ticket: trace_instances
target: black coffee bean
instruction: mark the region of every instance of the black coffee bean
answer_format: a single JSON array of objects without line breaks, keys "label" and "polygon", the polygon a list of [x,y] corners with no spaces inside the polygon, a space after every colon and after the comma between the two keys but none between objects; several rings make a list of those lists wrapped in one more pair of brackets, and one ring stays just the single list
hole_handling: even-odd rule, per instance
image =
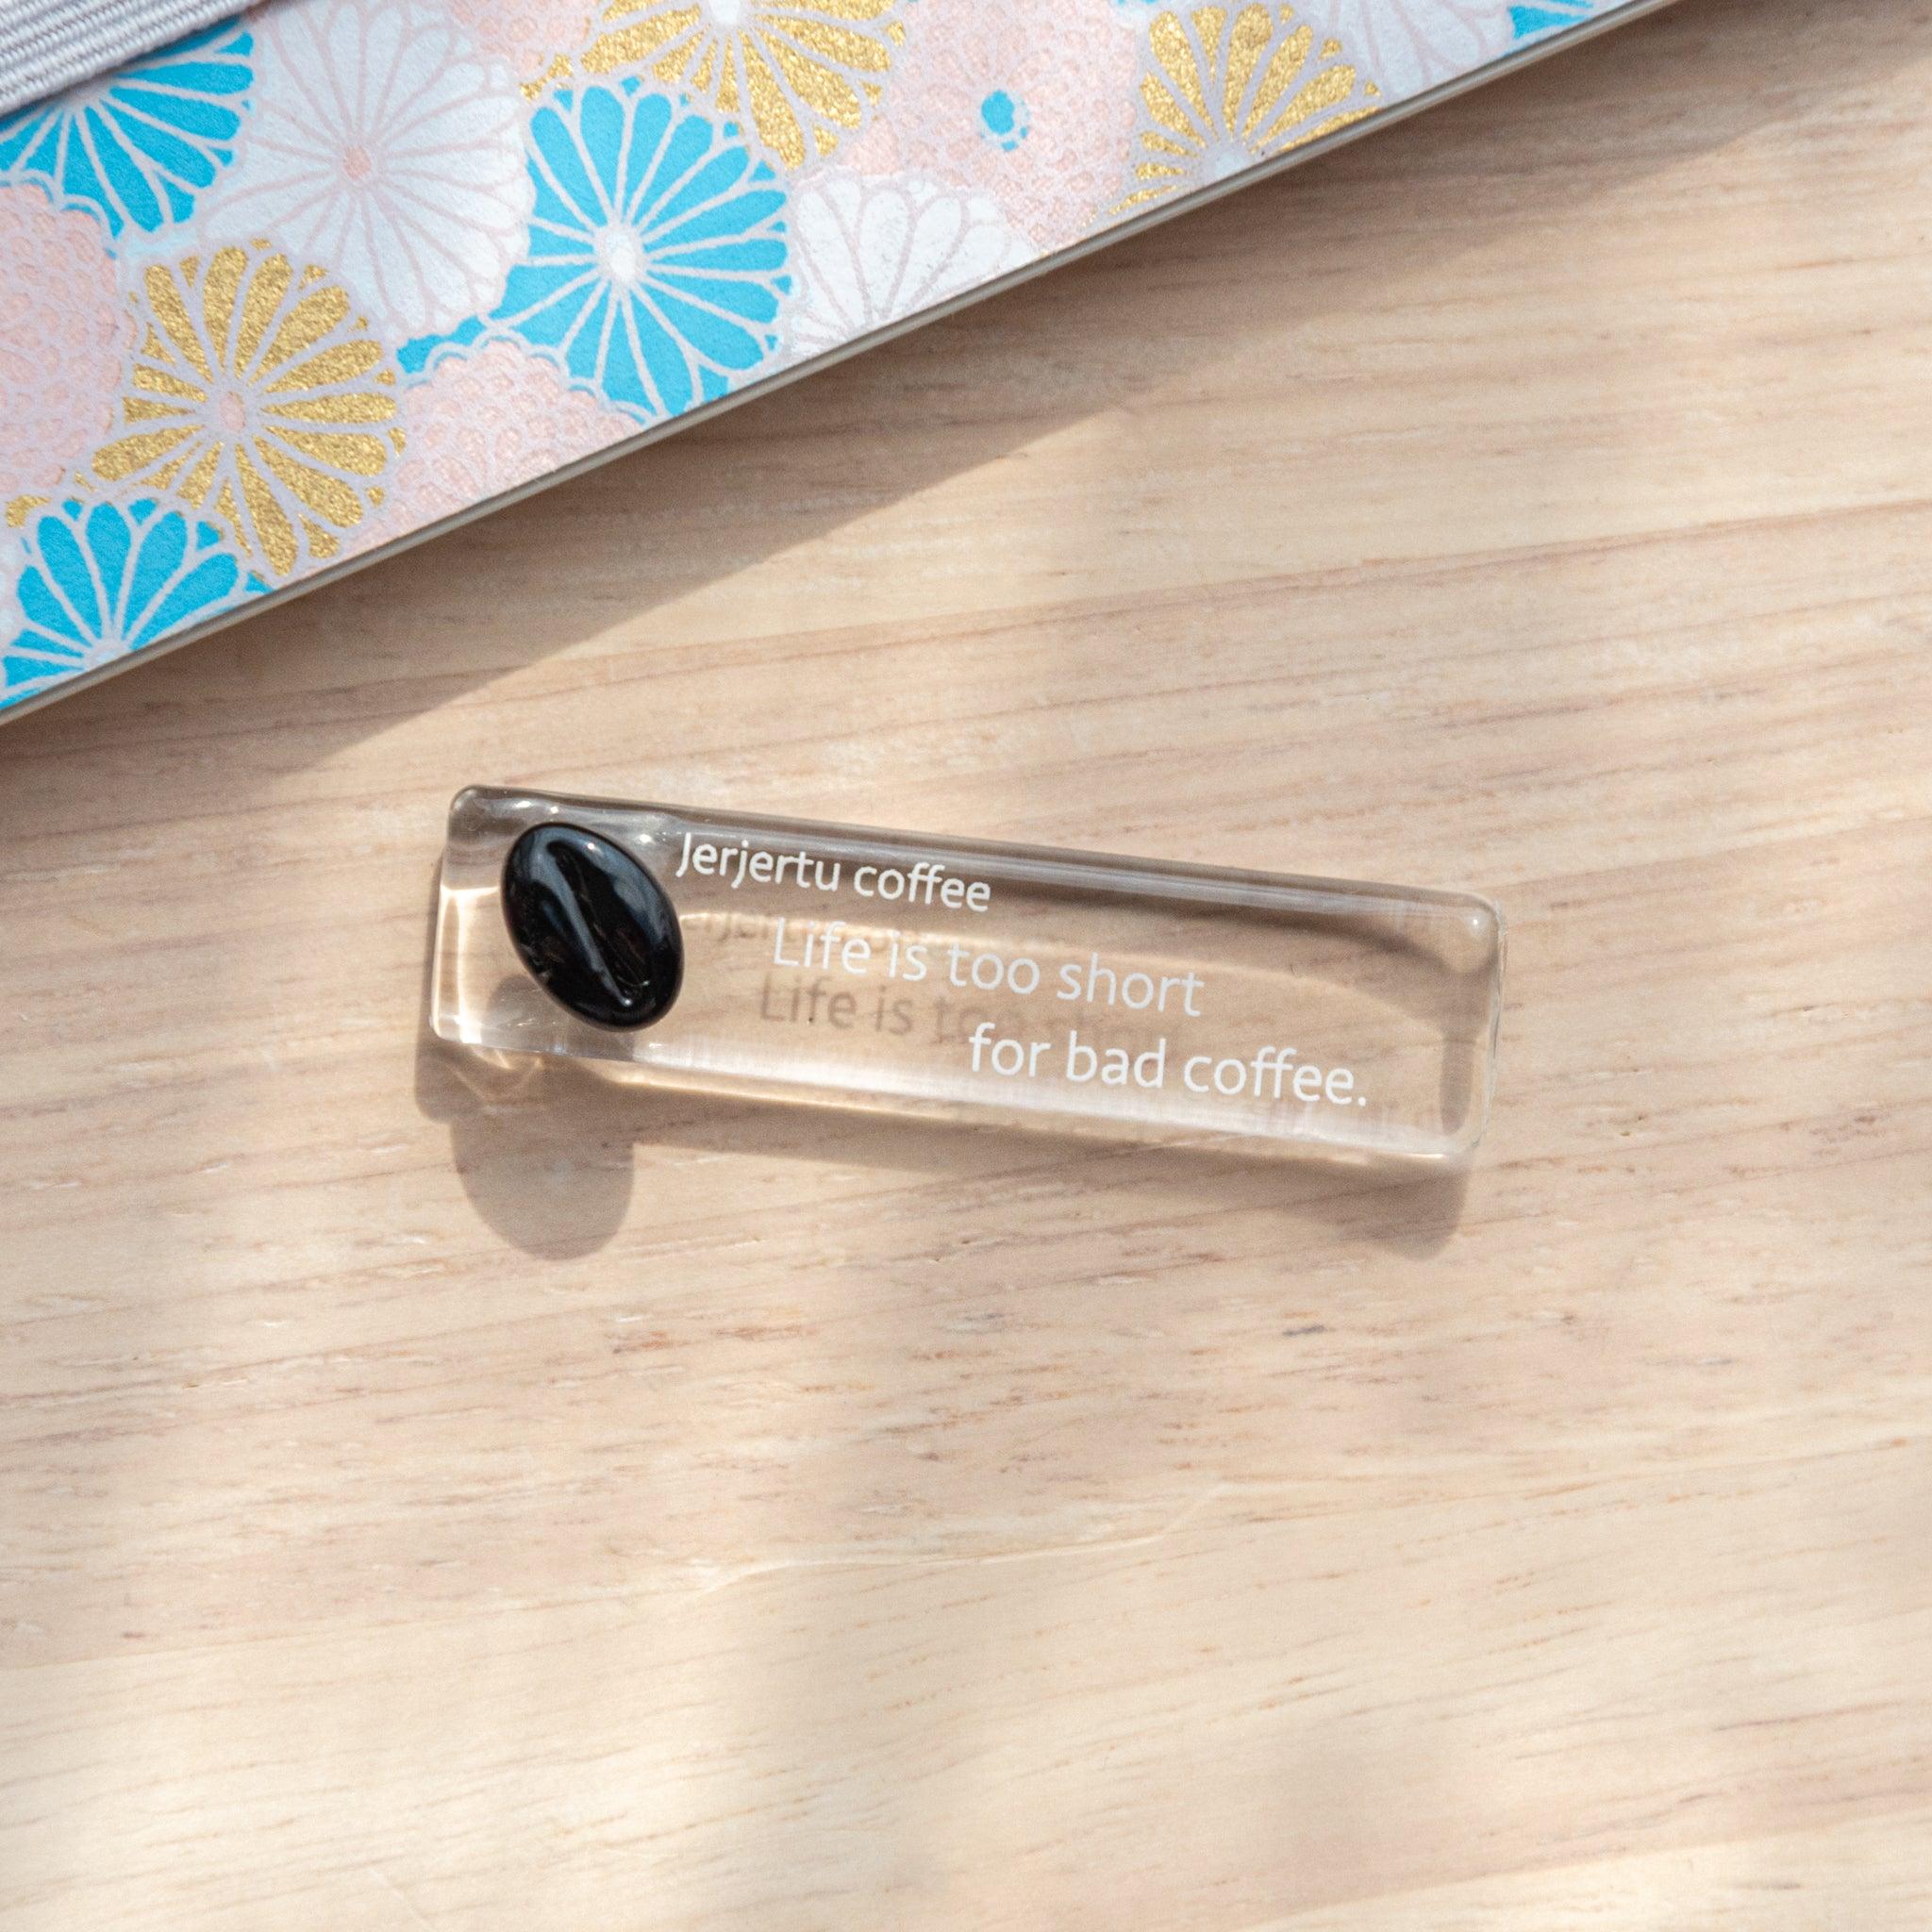
[{"label": "black coffee bean", "polygon": [[550,823],[525,831],[508,852],[503,874],[502,901],[510,939],[526,968],[560,1004],[588,1022],[626,1031],[650,1025],[669,1010],[680,991],[683,959],[681,932],[675,908],[651,872],[608,839],[570,824]]}]

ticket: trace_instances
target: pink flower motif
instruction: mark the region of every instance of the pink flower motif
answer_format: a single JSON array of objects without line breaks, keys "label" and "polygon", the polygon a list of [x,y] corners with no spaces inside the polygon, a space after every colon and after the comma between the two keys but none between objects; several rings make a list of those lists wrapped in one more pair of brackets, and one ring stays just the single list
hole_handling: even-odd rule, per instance
[{"label": "pink flower motif", "polygon": [[571,388],[561,371],[517,343],[497,340],[466,356],[447,355],[405,398],[408,445],[391,472],[392,482],[383,514],[362,548],[401,537],[488,501],[637,433],[638,424],[596,396]]},{"label": "pink flower motif", "polygon": [[0,508],[16,495],[54,489],[110,429],[124,359],[133,343],[133,316],[117,291],[114,268],[104,248],[100,224],[85,211],[55,209],[38,186],[0,187]]},{"label": "pink flower motif", "polygon": [[849,150],[850,165],[871,172],[912,167],[988,195],[1045,251],[1067,246],[1102,225],[1127,162],[1135,103],[1136,39],[1115,0],[975,0],[975,5],[923,6],[910,17],[907,42],[888,90],[886,117],[892,132]]},{"label": "pink flower motif", "polygon": [[541,79],[558,57],[575,56],[591,37],[591,9],[585,0],[444,0],[447,13],[481,53],[500,58],[521,81]]}]

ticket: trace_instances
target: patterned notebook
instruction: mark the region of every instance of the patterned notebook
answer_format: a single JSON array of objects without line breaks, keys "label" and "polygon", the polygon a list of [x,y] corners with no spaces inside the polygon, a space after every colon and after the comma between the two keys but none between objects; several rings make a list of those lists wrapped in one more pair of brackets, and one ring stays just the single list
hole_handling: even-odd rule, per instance
[{"label": "patterned notebook", "polygon": [[1248,0],[1191,7],[1164,0],[616,0],[590,13],[579,0],[273,0],[0,118],[0,708],[46,699],[561,472],[618,453],[713,408],[1292,159],[1657,0]]}]

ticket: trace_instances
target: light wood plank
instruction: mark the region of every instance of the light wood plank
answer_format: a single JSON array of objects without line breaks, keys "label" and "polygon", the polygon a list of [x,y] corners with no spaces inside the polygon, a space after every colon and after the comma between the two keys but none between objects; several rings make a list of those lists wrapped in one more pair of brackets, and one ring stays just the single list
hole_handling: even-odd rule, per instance
[{"label": "light wood plank", "polygon": [[[1932,1912],[1932,391],[1924,379],[1932,7],[1914,1],[1695,1],[0,731],[0,1922],[10,1928],[1153,1927],[1252,1932],[1919,1931]],[[427,898],[448,795],[499,779],[1488,891],[1511,917],[1503,1072],[1492,1134],[1466,1185],[1391,1188],[1324,1171],[475,1078],[422,1040]]]}]

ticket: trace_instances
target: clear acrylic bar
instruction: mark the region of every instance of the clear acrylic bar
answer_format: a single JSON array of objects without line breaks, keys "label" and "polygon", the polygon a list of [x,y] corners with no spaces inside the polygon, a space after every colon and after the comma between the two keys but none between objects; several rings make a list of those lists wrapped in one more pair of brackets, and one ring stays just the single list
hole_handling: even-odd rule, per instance
[{"label": "clear acrylic bar", "polygon": [[1501,994],[1503,924],[1492,905],[1464,893],[1212,869],[675,808],[471,788],[452,803],[440,891],[430,1024],[441,1039],[491,1054],[563,1056],[649,1085],[972,1119],[1024,1119],[1091,1131],[1271,1142],[1349,1158],[1450,1164],[1467,1158],[1487,1124]]}]

